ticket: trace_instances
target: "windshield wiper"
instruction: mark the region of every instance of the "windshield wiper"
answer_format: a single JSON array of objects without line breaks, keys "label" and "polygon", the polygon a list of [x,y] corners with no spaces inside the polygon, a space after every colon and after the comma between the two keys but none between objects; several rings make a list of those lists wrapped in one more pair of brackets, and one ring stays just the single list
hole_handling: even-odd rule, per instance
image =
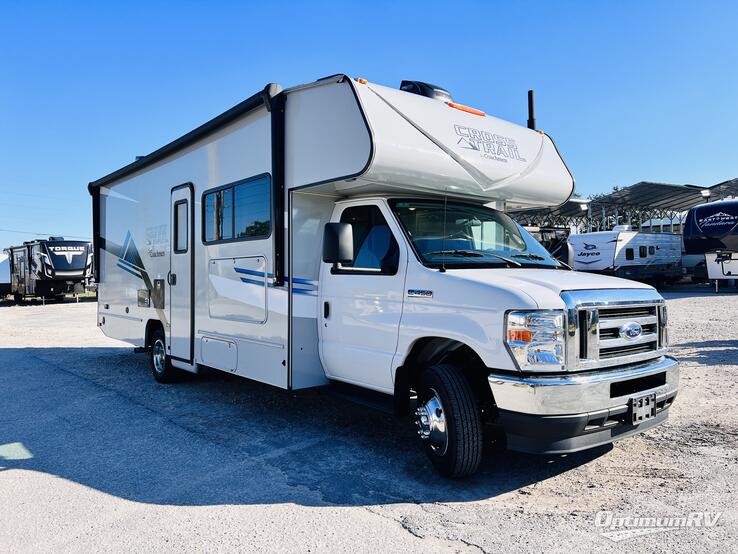
[{"label": "windshield wiper", "polygon": [[514,254],[510,257],[517,258],[521,258],[533,260],[539,260],[543,261],[547,259],[543,256],[538,255],[536,254],[527,253],[523,254]]},{"label": "windshield wiper", "polygon": [[425,255],[444,255],[466,257],[482,257],[485,255],[477,251],[458,249],[452,249],[450,250],[440,250],[436,251],[426,252]]},{"label": "windshield wiper", "polygon": [[425,255],[445,255],[459,257],[479,257],[492,256],[501,260],[512,267],[522,267],[522,264],[514,260],[497,254],[486,252],[482,253],[477,251],[457,249],[455,250],[445,250],[426,252]]}]

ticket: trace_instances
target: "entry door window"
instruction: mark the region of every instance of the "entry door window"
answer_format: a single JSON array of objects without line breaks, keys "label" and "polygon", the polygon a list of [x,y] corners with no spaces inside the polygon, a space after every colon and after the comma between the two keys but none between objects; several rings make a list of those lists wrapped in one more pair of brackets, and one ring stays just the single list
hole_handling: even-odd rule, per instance
[{"label": "entry door window", "polygon": [[373,205],[349,207],[344,210],[340,219],[341,223],[351,223],[353,233],[354,259],[350,262],[339,265],[338,272],[350,274],[364,274],[395,275],[398,269],[399,257],[399,247],[386,221],[379,208]]},{"label": "entry door window", "polygon": [[175,203],[173,229],[174,227],[174,252],[178,254],[186,253],[188,249],[188,204],[186,200],[182,200]]}]

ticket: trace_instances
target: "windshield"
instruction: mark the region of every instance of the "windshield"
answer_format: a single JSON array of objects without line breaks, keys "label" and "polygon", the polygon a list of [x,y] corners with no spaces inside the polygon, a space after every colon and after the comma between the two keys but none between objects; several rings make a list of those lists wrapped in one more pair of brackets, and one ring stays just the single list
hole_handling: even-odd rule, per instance
[{"label": "windshield", "polygon": [[481,206],[454,201],[434,200],[396,199],[389,202],[422,263],[432,267],[463,268],[486,267],[537,267],[556,268],[561,267],[543,247],[526,231],[503,212]]}]

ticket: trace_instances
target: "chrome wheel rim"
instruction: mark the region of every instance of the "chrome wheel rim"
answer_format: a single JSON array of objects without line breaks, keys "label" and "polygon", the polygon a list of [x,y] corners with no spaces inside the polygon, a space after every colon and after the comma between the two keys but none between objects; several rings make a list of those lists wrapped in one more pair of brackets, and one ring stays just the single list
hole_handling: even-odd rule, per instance
[{"label": "chrome wheel rim", "polygon": [[152,357],[155,371],[158,373],[163,373],[165,369],[166,365],[166,355],[164,343],[161,339],[157,339],[154,343],[152,347]]},{"label": "chrome wheel rim", "polygon": [[432,450],[439,455],[444,455],[448,447],[448,436],[445,412],[438,394],[435,390],[431,389],[432,396],[424,403],[417,408],[415,412],[415,422],[418,429],[418,433],[423,441],[427,441]]}]

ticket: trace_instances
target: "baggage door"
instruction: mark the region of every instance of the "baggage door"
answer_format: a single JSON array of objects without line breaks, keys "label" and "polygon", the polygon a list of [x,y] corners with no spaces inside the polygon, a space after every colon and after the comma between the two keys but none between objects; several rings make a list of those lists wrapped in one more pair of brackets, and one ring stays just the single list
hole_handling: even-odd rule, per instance
[{"label": "baggage door", "polygon": [[194,314],[194,241],[193,224],[194,214],[192,184],[186,184],[172,189],[170,223],[171,232],[170,269],[168,276],[169,300],[169,338],[170,356],[174,359],[191,364],[193,360]]}]

